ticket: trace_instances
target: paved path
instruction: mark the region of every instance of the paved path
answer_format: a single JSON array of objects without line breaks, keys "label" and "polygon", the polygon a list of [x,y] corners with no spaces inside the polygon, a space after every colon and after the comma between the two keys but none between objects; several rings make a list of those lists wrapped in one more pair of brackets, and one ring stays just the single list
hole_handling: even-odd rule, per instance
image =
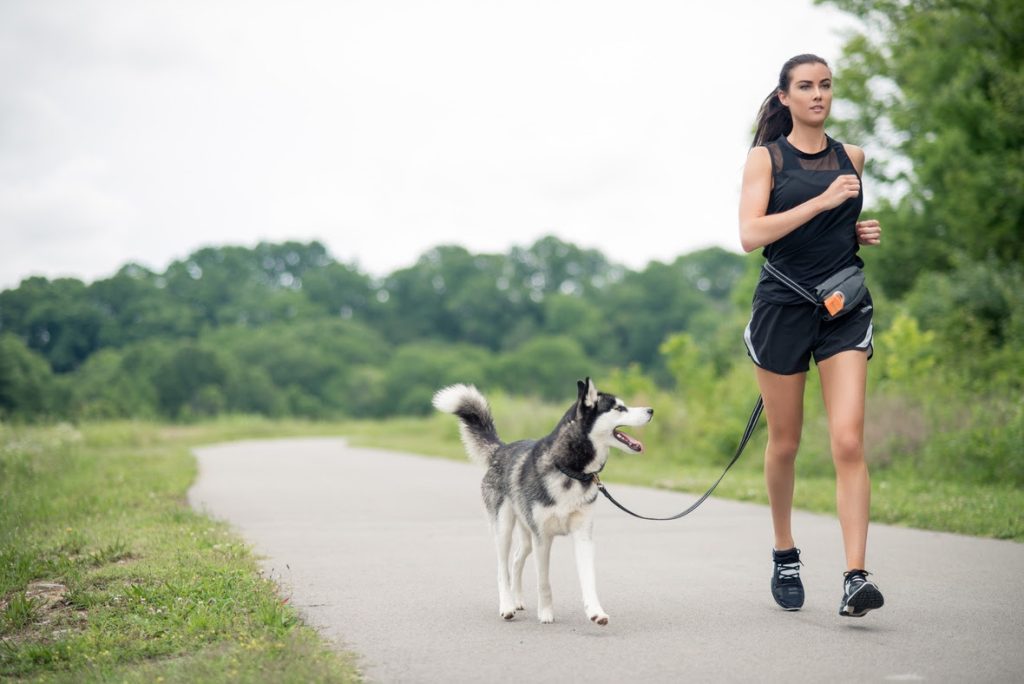
[{"label": "paved path", "polygon": [[[536,623],[532,558],[526,574],[527,614],[507,623],[498,618],[493,550],[478,493],[481,470],[470,464],[350,447],[337,438],[242,442],[197,449],[201,473],[189,496],[193,506],[233,525],[254,547],[304,618],[340,646],[358,653],[367,680],[385,682],[865,682],[878,681],[1003,682],[1024,681],[1024,544],[872,525],[869,562],[886,597],[887,607],[858,621],[837,616],[842,570],[839,524],[830,516],[797,513],[794,522],[806,565],[802,571],[809,597],[803,611],[788,614],[774,607],[768,591],[769,523],[765,507],[712,499],[684,521],[654,523],[631,519],[600,499],[595,532],[599,596],[612,621],[602,629],[583,616],[570,539],[556,539],[551,561],[556,624]],[[655,515],[678,512],[695,497],[613,484],[617,499]],[[605,472],[614,478],[614,459]]]}]

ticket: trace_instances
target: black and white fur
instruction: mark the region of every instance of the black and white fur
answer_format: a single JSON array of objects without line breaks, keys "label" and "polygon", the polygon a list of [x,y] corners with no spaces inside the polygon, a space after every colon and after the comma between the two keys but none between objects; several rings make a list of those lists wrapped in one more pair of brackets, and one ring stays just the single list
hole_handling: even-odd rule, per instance
[{"label": "black and white fur", "polygon": [[[588,476],[603,469],[612,446],[630,452],[642,452],[642,443],[617,429],[621,426],[641,426],[652,420],[653,408],[630,408],[613,395],[600,392],[589,378],[578,382],[578,398],[549,435],[537,440],[524,440],[506,444],[499,439],[487,401],[475,387],[459,384],[437,391],[432,402],[437,409],[459,416],[462,440],[471,460],[488,467],[480,487],[495,539],[498,563],[499,615],[510,621],[518,610],[523,610],[522,569],[531,550],[535,551],[538,591],[538,619],[543,623],[554,622],[549,572],[551,544],[555,536],[572,534],[585,613],[595,624],[606,625],[609,620],[598,599],[595,583],[592,507],[599,494],[596,484]],[[513,532],[518,544],[509,563]],[[566,475],[563,471],[581,477],[584,481]]]}]

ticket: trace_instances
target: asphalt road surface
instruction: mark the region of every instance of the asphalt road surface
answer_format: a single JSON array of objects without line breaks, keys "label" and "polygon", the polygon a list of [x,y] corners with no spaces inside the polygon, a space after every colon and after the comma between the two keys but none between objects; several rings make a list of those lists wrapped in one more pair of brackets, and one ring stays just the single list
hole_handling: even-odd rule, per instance
[{"label": "asphalt road surface", "polygon": [[[804,609],[790,614],[776,607],[770,596],[770,515],[764,506],[711,499],[685,520],[654,523],[630,518],[600,497],[595,526],[598,594],[611,622],[605,628],[593,624],[584,616],[570,538],[556,539],[551,557],[555,624],[538,624],[532,556],[524,576],[527,610],[508,623],[498,617],[495,554],[479,495],[480,469],[471,464],[347,446],[341,439],[298,439],[231,443],[196,450],[201,473],[189,496],[192,506],[230,524],[253,545],[262,562],[306,620],[339,647],[358,653],[365,678],[381,682],[975,682],[1024,682],[1024,544],[876,525],[870,529],[868,563],[887,600],[884,608],[858,620],[838,616],[843,566],[838,521],[831,516],[797,513],[793,521],[805,564],[802,573],[808,597]],[[631,457],[614,453],[606,471],[609,488],[622,503],[648,515],[668,515],[684,509],[695,496],[614,484],[614,459]]]}]

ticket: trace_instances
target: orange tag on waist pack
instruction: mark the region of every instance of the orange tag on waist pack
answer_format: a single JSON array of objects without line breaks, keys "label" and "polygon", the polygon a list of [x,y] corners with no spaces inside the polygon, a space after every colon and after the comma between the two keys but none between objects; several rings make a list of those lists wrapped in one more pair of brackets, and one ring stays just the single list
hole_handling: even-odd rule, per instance
[{"label": "orange tag on waist pack", "polygon": [[835,316],[843,307],[845,299],[843,293],[840,291],[835,291],[822,302],[830,315]]}]

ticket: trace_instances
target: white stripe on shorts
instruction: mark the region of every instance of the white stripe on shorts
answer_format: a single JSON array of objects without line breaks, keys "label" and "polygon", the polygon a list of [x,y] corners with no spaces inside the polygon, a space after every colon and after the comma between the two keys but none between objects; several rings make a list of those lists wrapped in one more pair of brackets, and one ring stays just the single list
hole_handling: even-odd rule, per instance
[{"label": "white stripe on shorts", "polygon": [[751,336],[750,322],[748,322],[744,332],[744,341],[750,355],[755,364],[760,365],[760,362],[753,347]]},{"label": "white stripe on shorts", "polygon": [[872,340],[873,328],[873,324],[869,324],[866,335],[864,339],[860,344],[856,345],[856,348],[861,349],[867,348],[871,344]]}]

